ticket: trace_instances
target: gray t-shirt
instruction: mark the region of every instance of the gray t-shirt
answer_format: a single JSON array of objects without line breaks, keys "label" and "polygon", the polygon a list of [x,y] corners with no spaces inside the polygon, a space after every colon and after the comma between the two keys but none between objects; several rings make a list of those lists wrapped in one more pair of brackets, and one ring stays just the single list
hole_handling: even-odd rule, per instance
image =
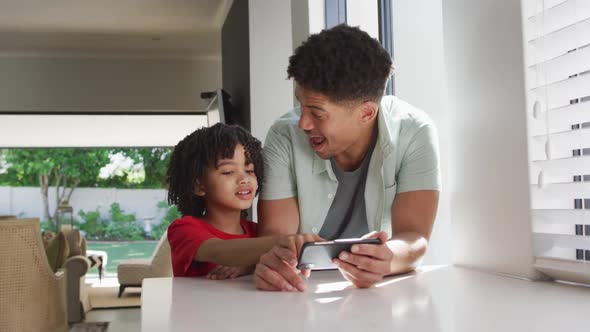
[{"label": "gray t-shirt", "polygon": [[357,169],[350,172],[345,172],[338,167],[334,159],[330,160],[334,174],[338,181],[338,187],[324,223],[318,235],[327,240],[343,238],[357,238],[369,233],[368,227],[364,194],[369,164],[374,146],[373,144],[369,150],[362,163]]}]

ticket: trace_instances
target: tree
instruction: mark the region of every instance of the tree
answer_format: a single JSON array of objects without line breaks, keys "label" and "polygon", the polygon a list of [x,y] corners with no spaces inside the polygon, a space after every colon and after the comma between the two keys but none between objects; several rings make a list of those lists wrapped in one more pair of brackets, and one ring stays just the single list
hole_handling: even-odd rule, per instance
[{"label": "tree", "polygon": [[[5,158],[10,167],[6,175],[11,182],[16,180],[20,183],[31,183],[36,179],[41,191],[43,202],[44,219],[56,223],[56,214],[59,203],[63,201],[69,201],[75,189],[79,186],[95,186],[100,169],[110,162],[109,155],[111,150],[105,149],[59,148],[53,149],[11,149],[5,151]],[[51,214],[48,194],[50,186],[54,186],[56,195],[55,206]]]},{"label": "tree", "polygon": [[125,156],[133,159],[136,164],[142,163],[145,173],[145,179],[138,186],[142,188],[166,188],[166,173],[172,152],[172,148],[164,147],[154,147],[152,148],[127,148],[121,149],[121,153]]}]

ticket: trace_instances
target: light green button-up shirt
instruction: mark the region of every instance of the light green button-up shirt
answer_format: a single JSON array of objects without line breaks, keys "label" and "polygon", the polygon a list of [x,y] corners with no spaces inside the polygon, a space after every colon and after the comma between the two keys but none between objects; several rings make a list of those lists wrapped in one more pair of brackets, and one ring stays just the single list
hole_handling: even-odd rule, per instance
[{"label": "light green button-up shirt", "polygon": [[[397,193],[421,190],[441,190],[438,142],[436,128],[428,116],[422,111],[393,96],[384,96],[378,110],[378,136],[376,145],[370,161],[365,190],[365,199],[368,227],[370,231],[385,230],[391,237],[391,205]],[[265,170],[261,200],[273,200],[297,197],[300,217],[299,233],[318,233],[322,227],[336,193],[338,183],[329,160],[324,160],[317,156],[309,144],[308,136],[297,126],[301,112],[298,107],[277,119],[267,134],[264,149]]]}]

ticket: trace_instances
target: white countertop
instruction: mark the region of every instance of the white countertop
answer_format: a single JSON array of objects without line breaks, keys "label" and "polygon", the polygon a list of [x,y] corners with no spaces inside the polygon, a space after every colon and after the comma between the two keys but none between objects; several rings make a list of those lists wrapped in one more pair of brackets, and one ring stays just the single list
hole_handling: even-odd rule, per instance
[{"label": "white countertop", "polygon": [[370,289],[356,289],[341,277],[338,271],[313,272],[306,291],[302,293],[265,292],[256,290],[250,276],[232,280],[215,281],[199,278],[161,278],[144,280],[142,295],[142,331],[323,331],[353,332],[376,331],[431,331],[468,332],[499,331],[558,332],[590,331],[590,288],[546,282],[534,282],[479,272],[457,267],[431,267],[425,266],[418,273],[390,278]]}]

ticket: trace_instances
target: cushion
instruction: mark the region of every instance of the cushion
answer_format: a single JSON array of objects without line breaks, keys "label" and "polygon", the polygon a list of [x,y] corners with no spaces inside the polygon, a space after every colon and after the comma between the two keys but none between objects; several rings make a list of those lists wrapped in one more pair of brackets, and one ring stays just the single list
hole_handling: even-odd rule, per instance
[{"label": "cushion", "polygon": [[47,246],[51,239],[52,239],[55,237],[55,233],[51,231],[45,231],[42,233],[42,237],[44,248],[47,248]]},{"label": "cushion", "polygon": [[87,243],[85,238],[83,237],[82,236],[80,244],[81,254],[83,256],[87,256]]},{"label": "cushion", "polygon": [[62,228],[61,232],[59,233],[63,233],[68,244],[69,252],[69,257],[80,255],[82,254],[81,243],[81,238],[79,230],[69,228],[69,229]]},{"label": "cushion", "polygon": [[45,249],[49,264],[52,270],[55,272],[62,267],[65,261],[69,256],[69,250],[68,243],[63,233],[60,232],[48,241]]}]

